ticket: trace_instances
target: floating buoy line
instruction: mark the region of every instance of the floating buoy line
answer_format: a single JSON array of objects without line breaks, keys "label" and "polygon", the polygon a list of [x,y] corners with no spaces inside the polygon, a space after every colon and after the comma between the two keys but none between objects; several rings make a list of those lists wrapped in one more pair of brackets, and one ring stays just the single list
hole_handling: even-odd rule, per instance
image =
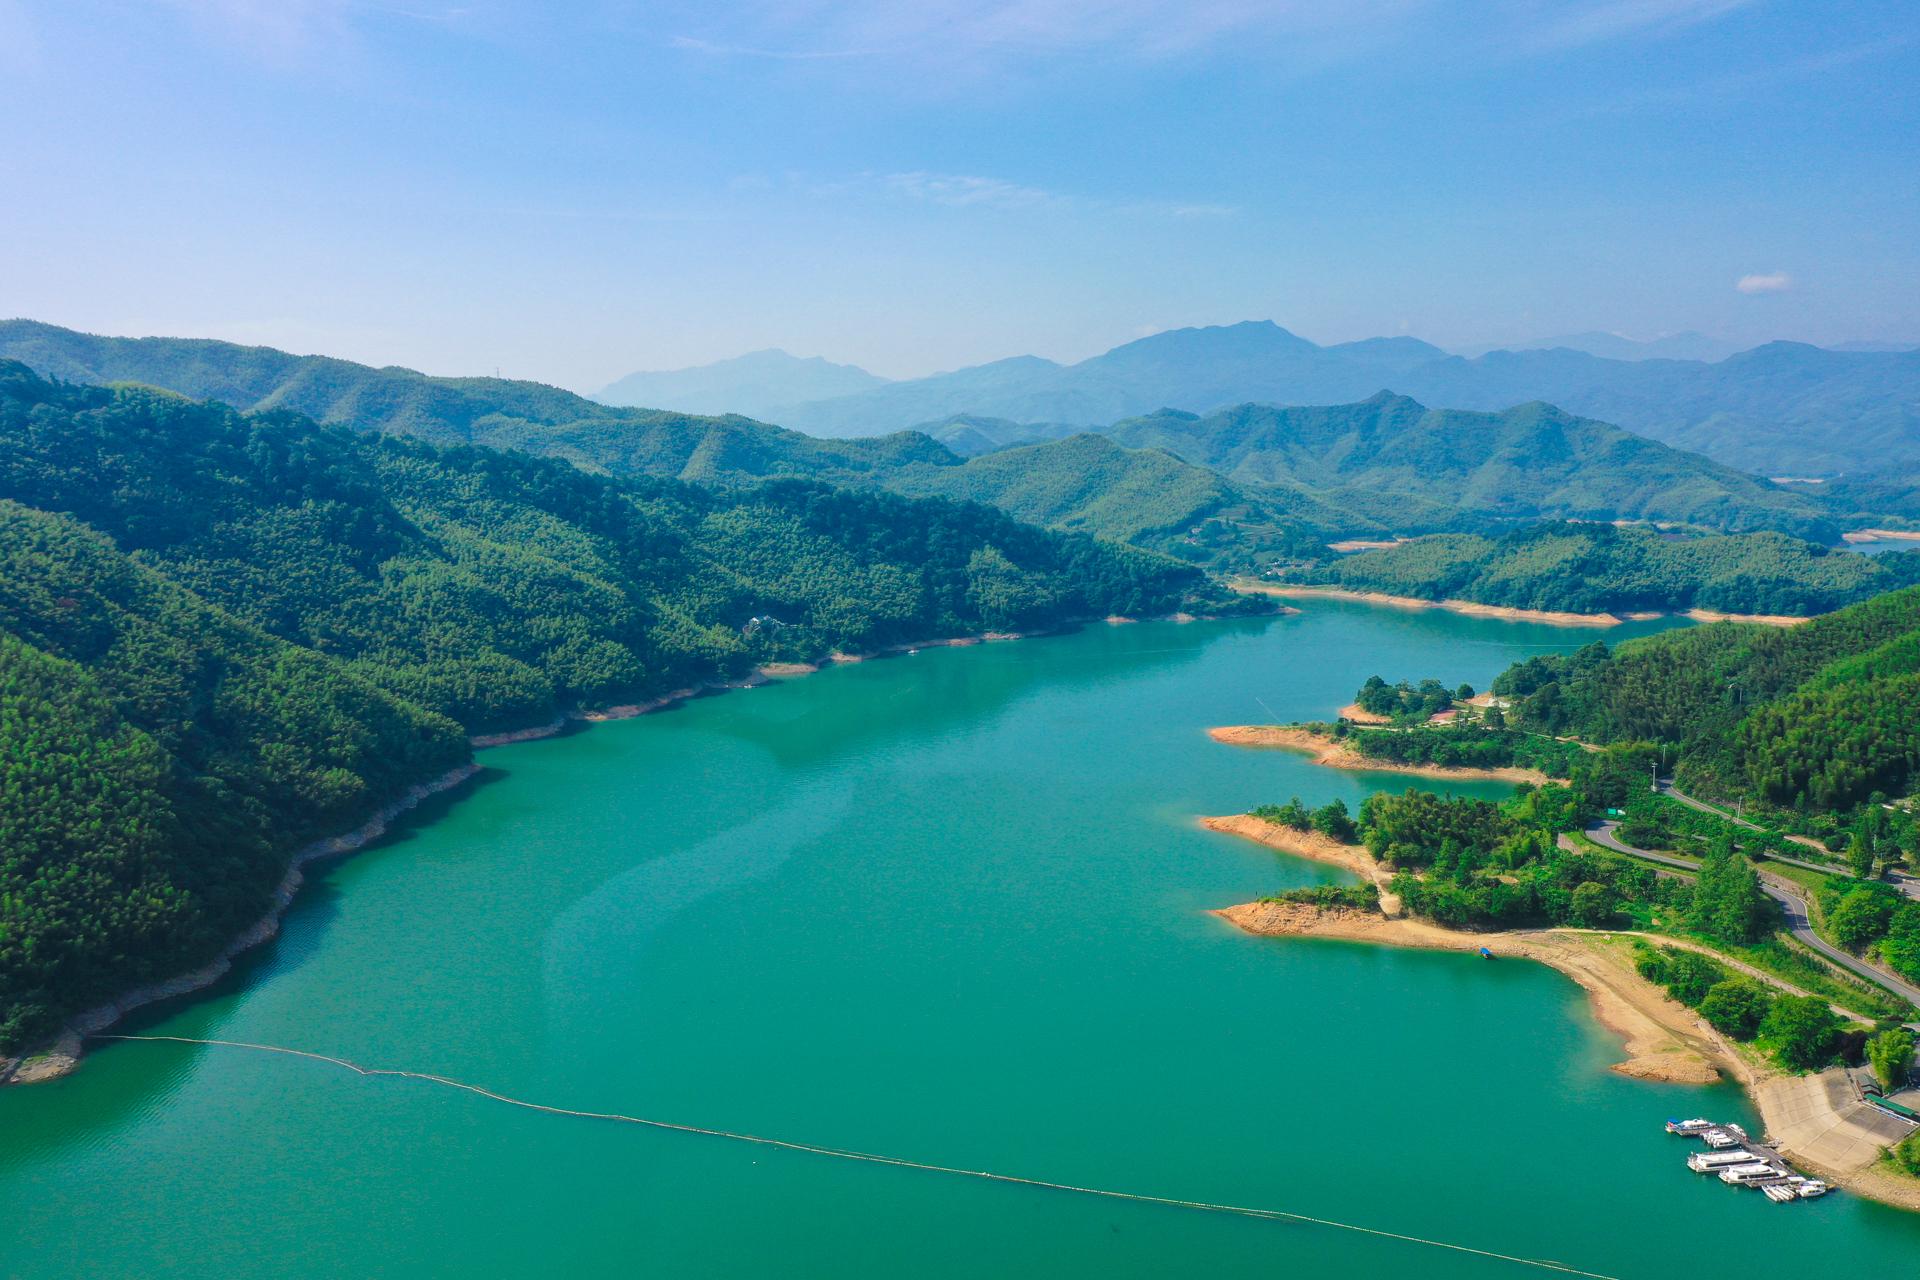
[{"label": "floating buoy line", "polygon": [[93,1039],[130,1042],[168,1043],[259,1052],[310,1060],[342,1068],[361,1076],[408,1079],[466,1092],[503,1104],[548,1115],[621,1123],[826,1157],[1107,1199],[1274,1221],[1285,1221],[1334,1229],[1595,1280],[1620,1279],[1552,1260],[1536,1259],[1280,1209],[1252,1207],[1076,1185],[1036,1178],[920,1162],[909,1159],[617,1113],[592,1111],[542,1104],[502,1094],[482,1086],[431,1073],[392,1068],[371,1067],[323,1053],[269,1044],[177,1036],[98,1034]]}]

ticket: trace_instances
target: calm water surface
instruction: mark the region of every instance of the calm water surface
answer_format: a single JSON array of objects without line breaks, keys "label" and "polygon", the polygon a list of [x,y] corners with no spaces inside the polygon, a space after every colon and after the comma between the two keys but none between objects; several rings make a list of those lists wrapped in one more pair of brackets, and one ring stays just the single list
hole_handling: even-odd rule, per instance
[{"label": "calm water surface", "polygon": [[[1920,1220],[1844,1196],[1784,1207],[1688,1173],[1659,1123],[1676,1114],[1753,1119],[1738,1092],[1630,1082],[1604,1070],[1621,1052],[1571,983],[1544,967],[1328,942],[1248,939],[1203,911],[1337,874],[1193,827],[1192,817],[1297,795],[1316,803],[1406,781],[1317,769],[1295,756],[1215,746],[1206,725],[1329,714],[1370,673],[1483,683],[1516,656],[1586,643],[1589,633],[1317,601],[1304,616],[1273,621],[1096,628],[1070,638],[920,653],[700,701],[667,713],[486,753],[487,775],[385,844],[323,874],[291,913],[283,938],[212,995],[147,1017],[131,1030],[281,1043],[470,1079],[516,1095],[1071,1182],[1297,1210],[1630,1276],[1910,1274],[1920,1251]],[[26,1276],[602,1275],[723,1276],[1491,1276],[1531,1274],[1505,1264],[1318,1228],[1227,1218],[821,1159],[695,1137],[523,1113],[467,1095],[275,1057],[175,1046],[119,1045],[57,1085],[0,1092],[0,1274]]]}]

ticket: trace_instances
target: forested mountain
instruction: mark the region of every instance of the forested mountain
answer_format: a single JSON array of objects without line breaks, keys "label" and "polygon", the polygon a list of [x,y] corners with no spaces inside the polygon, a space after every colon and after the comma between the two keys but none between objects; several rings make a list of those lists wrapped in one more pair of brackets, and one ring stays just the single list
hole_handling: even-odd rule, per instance
[{"label": "forested mountain", "polygon": [[1380,339],[1322,347],[1267,321],[1168,331],[1147,337],[1068,367],[1028,356],[894,384],[856,395],[784,407],[774,416],[785,425],[828,435],[871,435],[962,414],[1095,427],[1167,406],[1202,411],[1240,402],[1337,403],[1361,399],[1396,382],[1404,372],[1447,357],[1440,349],[1410,338]]},{"label": "forested mountain", "polygon": [[[1831,543],[1840,531],[1826,510],[1838,509],[1857,525],[1898,515],[1871,516],[1864,503],[1900,495],[1889,488],[1785,489],[1615,429],[1534,404],[1494,415],[1430,410],[1402,397],[1381,395],[1355,405],[1279,410],[1251,404],[1202,418],[1170,411],[1116,423],[1105,433],[1126,447],[1167,451],[1225,477],[1185,473],[1164,457],[1130,457],[1053,438],[1017,455],[1035,474],[1015,477],[1012,461],[982,458],[1029,432],[1056,437],[1063,428],[966,417],[941,426],[959,451],[916,431],[863,439],[823,439],[738,417],[715,418],[597,404],[554,387],[492,379],[450,379],[199,340],[97,338],[30,322],[0,323],[0,348],[29,350],[42,371],[65,377],[128,379],[201,397],[236,394],[243,407],[291,408],[347,426],[561,457],[589,470],[737,486],[784,475],[913,493],[973,496],[1019,516],[1143,543],[1200,562],[1252,569],[1270,553],[1351,536],[1438,531],[1497,532],[1504,522],[1548,518],[1676,520],[1723,530],[1775,529]],[[1114,352],[1116,364],[1144,376],[1219,338],[1205,330],[1166,336]],[[1234,348],[1249,362],[1267,348],[1299,349],[1303,341],[1269,326],[1242,326]]]},{"label": "forested mountain", "polygon": [[[688,436],[723,422],[738,434],[773,433],[777,430],[745,419],[709,419],[601,404],[549,385],[507,379],[434,377],[399,367],[378,368],[323,356],[299,356],[271,349],[200,339],[102,337],[23,320],[0,322],[0,358],[14,358],[44,377],[87,384],[140,383],[234,406],[243,411],[290,410],[323,423],[412,436],[438,444],[472,443],[560,454],[578,462],[596,463],[604,449],[617,464],[622,454],[646,454],[648,433]],[[817,441],[819,454],[858,459],[866,446]],[[804,452],[803,435],[782,432],[795,452]]]},{"label": "forested mountain", "polygon": [[0,499],[0,1053],[51,1028],[60,1016],[126,988],[204,963],[225,940],[261,914],[293,848],[315,836],[352,827],[379,802],[466,759],[466,738],[453,722],[381,690],[332,659],[268,635],[209,604],[74,521]]},{"label": "forested mountain", "polygon": [[1471,409],[1498,409],[1522,399],[1540,399],[1758,474],[1824,476],[1920,462],[1920,352],[1840,352],[1798,343],[1773,342],[1713,363],[1671,360],[1611,361],[1573,351],[1495,352],[1474,361],[1450,360],[1415,371],[1394,387],[1431,403]]},{"label": "forested mountain", "polygon": [[1813,499],[1600,422],[1582,419],[1545,404],[1526,404],[1496,414],[1430,409],[1410,399],[1383,393],[1358,404],[1297,408],[1244,405],[1205,417],[1170,410],[1114,424],[1107,433],[1129,446],[1162,448],[1238,482],[1300,486],[1334,505],[1389,496],[1410,504],[1407,526],[1418,526],[1418,504],[1475,511],[1504,518],[1639,519],[1677,521],[1731,531],[1774,529],[1826,542],[1837,541],[1838,529]]},{"label": "forested mountain", "polygon": [[0,1052],[120,986],[204,960],[238,924],[259,914],[291,848],[319,833],[347,828],[402,788],[466,759],[465,732],[540,723],[574,707],[624,702],[743,672],[755,664],[962,633],[1053,626],[1071,618],[1221,606],[1194,569],[1091,539],[1042,531],[985,507],[780,480],[754,489],[720,489],[646,478],[615,480],[532,456],[356,434],[285,413],[254,416],[160,392],[51,385],[14,362],[0,362]]},{"label": "forested mountain", "polygon": [[1531,526],[1493,538],[1474,535],[1433,535],[1333,559],[1288,566],[1286,580],[1437,600],[1455,598],[1506,607],[1569,612],[1675,612],[1698,608],[1718,612],[1807,616],[1830,611],[1890,590],[1920,583],[1920,553],[1906,552],[1873,557],[1835,550],[1775,533],[1696,536],[1665,535],[1647,528],[1561,522]]},{"label": "forested mountain", "polygon": [[1018,423],[1011,420],[962,414],[941,421],[916,424],[911,430],[929,435],[959,456],[968,457],[1017,444],[1029,444],[1081,433],[1081,429],[1063,424],[1039,423]]},{"label": "forested mountain", "polygon": [[1513,712],[1525,726],[1605,742],[1644,740],[1674,745],[1682,781],[1709,793],[1813,810],[1847,809],[1878,793],[1905,795],[1920,775],[1920,587],[1886,594],[1788,630],[1728,622],[1670,632],[1609,648],[1600,643],[1568,656],[1544,655],[1510,669],[1495,681],[1494,690],[1517,699]]},{"label": "forested mountain", "polygon": [[1838,351],[1779,341],[1712,361],[1616,350],[1614,358],[1565,347],[1495,351],[1467,360],[1409,338],[1379,339],[1321,347],[1264,321],[1158,334],[1068,367],[1029,356],[893,384],[862,393],[784,407],[770,415],[784,425],[828,435],[874,435],[961,414],[1096,428],[1167,407],[1204,414],[1239,403],[1337,404],[1360,400],[1386,389],[1438,407],[1492,411],[1541,400],[1761,475],[1832,475],[1920,461],[1920,351]]},{"label": "forested mountain", "polygon": [[641,407],[711,415],[736,414],[769,419],[781,406],[857,393],[885,385],[888,380],[851,365],[834,364],[818,357],[800,358],[778,349],[768,349],[697,367],[664,372],[636,372],[618,380],[595,394],[593,398],[608,405]]},{"label": "forested mountain", "polygon": [[[1491,411],[1540,400],[1757,474],[1826,476],[1920,465],[1920,351],[1844,351],[1778,341],[1720,359],[1611,358],[1565,347],[1494,351],[1469,360],[1407,337],[1319,346],[1266,321],[1159,333],[1070,366],[1028,355],[824,398],[730,406],[796,429],[831,436],[882,435],[963,415],[1086,430],[1166,408],[1206,414],[1239,403],[1342,405],[1388,390],[1439,407]],[[103,338],[24,320],[0,321],[0,357],[17,358],[44,375],[85,382],[141,381],[251,409],[283,406],[328,421],[485,444],[495,416],[541,427],[619,416],[621,410],[534,383],[445,378],[200,340]]]},{"label": "forested mountain", "polygon": [[1022,520],[1160,550],[1197,562],[1248,566],[1269,555],[1321,555],[1327,538],[1357,530],[1376,532],[1388,527],[1366,513],[1336,509],[1303,491],[1264,486],[1241,486],[1157,449],[1126,449],[1103,435],[1079,434],[1061,440],[1011,447],[975,457],[958,466],[926,464],[903,466],[882,480],[891,491],[920,496],[942,496],[990,503]]}]

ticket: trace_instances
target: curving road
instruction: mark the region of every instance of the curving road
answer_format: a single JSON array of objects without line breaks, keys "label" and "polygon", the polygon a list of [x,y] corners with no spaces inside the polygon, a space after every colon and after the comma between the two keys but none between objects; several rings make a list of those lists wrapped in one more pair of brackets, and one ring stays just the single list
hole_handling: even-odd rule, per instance
[{"label": "curving road", "polygon": [[[1920,987],[1824,941],[1812,928],[1807,903],[1799,885],[1767,874],[1763,867],[1758,868],[1762,891],[1782,906],[1790,931],[1794,937],[1832,962],[1920,1008]],[[1621,841],[1614,833],[1618,824],[1610,820],[1602,820],[1589,825],[1584,834],[1596,844],[1613,851],[1680,870],[1689,875],[1697,874],[1699,864],[1678,857],[1638,848]]]},{"label": "curving road", "polygon": [[[1720,818],[1730,823],[1752,831],[1765,832],[1765,828],[1681,791],[1668,779],[1661,779],[1658,783],[1659,790],[1685,806]],[[1893,872],[1884,877],[1884,881],[1909,898],[1920,900],[1920,879],[1903,873]],[[1769,851],[1766,859],[1825,874],[1839,874],[1842,870],[1831,864],[1823,864],[1799,859]]]}]

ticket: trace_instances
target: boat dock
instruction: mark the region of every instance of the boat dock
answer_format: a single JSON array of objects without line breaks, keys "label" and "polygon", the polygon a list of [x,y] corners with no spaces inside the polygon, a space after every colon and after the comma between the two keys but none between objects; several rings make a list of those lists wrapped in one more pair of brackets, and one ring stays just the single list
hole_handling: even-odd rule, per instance
[{"label": "boat dock", "polygon": [[1830,1190],[1825,1182],[1797,1175],[1775,1147],[1754,1140],[1737,1124],[1720,1125],[1702,1118],[1682,1121],[1670,1120],[1666,1126],[1667,1133],[1703,1142],[1704,1148],[1687,1156],[1687,1166],[1696,1173],[1714,1175],[1728,1185],[1760,1190],[1773,1204],[1820,1197]]}]

